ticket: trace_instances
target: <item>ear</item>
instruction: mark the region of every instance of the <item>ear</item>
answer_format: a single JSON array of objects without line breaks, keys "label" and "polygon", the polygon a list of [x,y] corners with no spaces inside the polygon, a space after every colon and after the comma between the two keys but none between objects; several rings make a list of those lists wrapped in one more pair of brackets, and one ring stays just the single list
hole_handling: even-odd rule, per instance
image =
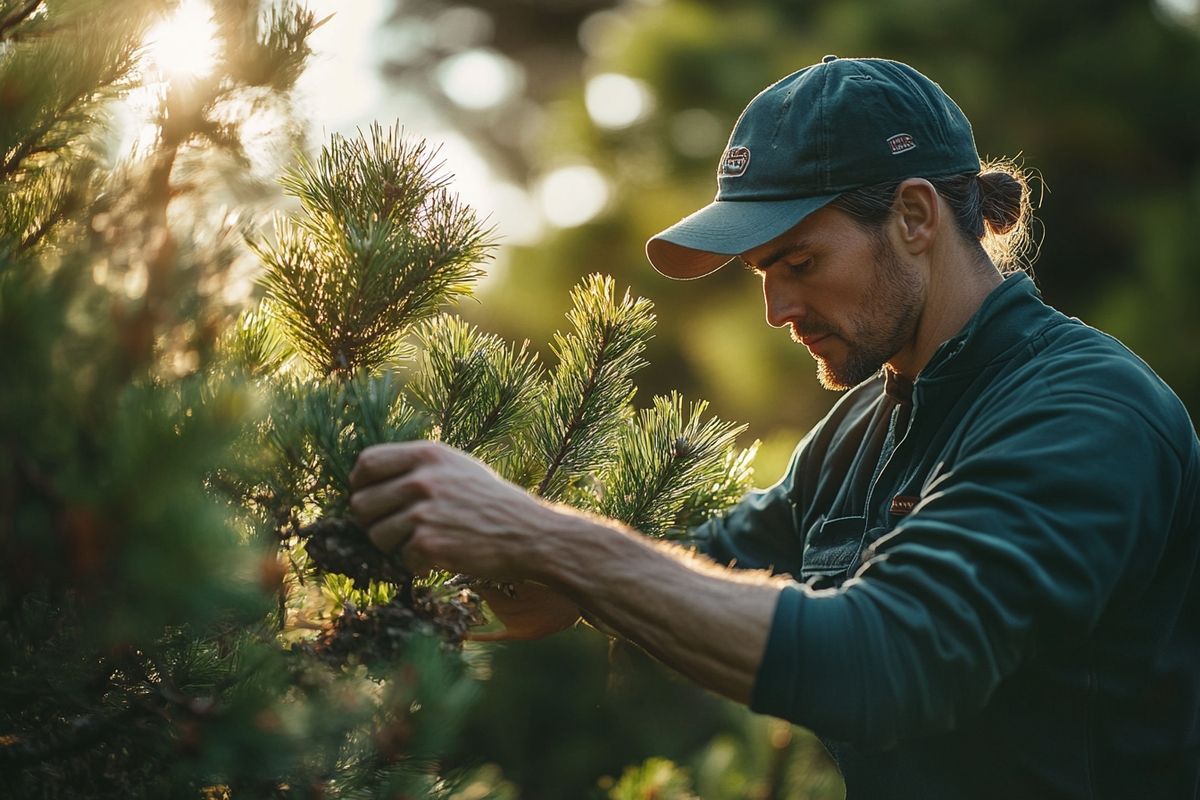
[{"label": "ear", "polygon": [[929,250],[936,238],[940,220],[939,196],[930,182],[921,178],[909,178],[900,183],[897,189],[894,201],[894,232],[898,237],[900,246],[911,255],[918,255]]}]

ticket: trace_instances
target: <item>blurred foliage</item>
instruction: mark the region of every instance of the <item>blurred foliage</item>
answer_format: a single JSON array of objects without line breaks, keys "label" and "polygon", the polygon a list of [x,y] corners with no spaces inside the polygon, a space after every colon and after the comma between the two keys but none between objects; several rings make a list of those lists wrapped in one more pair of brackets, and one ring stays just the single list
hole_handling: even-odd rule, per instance
[{"label": "blurred foliage", "polygon": [[619,781],[609,792],[610,800],[699,800],[690,788],[690,782],[687,773],[666,759],[653,758],[647,760],[641,765],[627,768]]},{"label": "blurred foliage", "polygon": [[[416,583],[395,557],[382,554],[346,515],[350,470],[364,446],[421,437],[448,437],[484,456],[488,450],[541,495],[597,508],[607,483],[620,489],[614,514],[631,521],[649,505],[666,511],[655,535],[750,488],[749,451],[733,445],[735,427],[708,416],[699,402],[685,420],[679,394],[655,402],[659,413],[637,416],[629,402],[655,320],[650,303],[593,274],[571,292],[570,331],[554,336],[555,365],[543,373],[534,356],[437,311],[471,292],[489,248],[487,228],[449,191],[424,142],[406,142],[398,126],[332,139],[315,159],[303,158],[281,181],[298,208],[277,218],[273,240],[246,230],[249,249],[263,261],[263,302],[230,326],[237,301],[225,295],[240,251],[229,243],[236,211],[253,220],[253,202],[222,209],[231,188],[219,171],[186,166],[225,159],[251,167],[244,127],[257,113],[286,113],[316,18],[288,0],[261,12],[257,0],[222,0],[211,5],[215,55],[197,74],[153,70],[145,59],[147,29],[187,4],[144,0],[92,27],[96,0],[0,1],[0,96],[13,113],[0,126],[0,326],[7,345],[0,363],[0,591],[0,784],[12,798],[294,797],[298,798],[513,797],[518,791],[493,767],[444,770],[441,762],[478,690],[481,653],[461,654],[463,635],[481,618],[478,597],[436,579]],[[151,135],[122,157],[106,151],[108,111],[141,91]],[[416,352],[422,354],[410,399],[405,383]],[[405,341],[423,321],[420,346]]]}]

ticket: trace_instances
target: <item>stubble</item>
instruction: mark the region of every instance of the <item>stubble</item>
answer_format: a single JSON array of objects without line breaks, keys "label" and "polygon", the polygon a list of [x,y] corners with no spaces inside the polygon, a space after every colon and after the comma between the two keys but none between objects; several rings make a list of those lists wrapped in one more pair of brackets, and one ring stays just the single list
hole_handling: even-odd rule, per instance
[{"label": "stubble", "polygon": [[921,290],[918,278],[900,259],[889,242],[879,236],[873,248],[875,271],[875,291],[868,296],[864,305],[849,316],[847,330],[833,331],[846,345],[846,356],[837,362],[817,356],[817,376],[822,388],[838,391],[849,389],[873,376],[914,337],[921,310]]}]

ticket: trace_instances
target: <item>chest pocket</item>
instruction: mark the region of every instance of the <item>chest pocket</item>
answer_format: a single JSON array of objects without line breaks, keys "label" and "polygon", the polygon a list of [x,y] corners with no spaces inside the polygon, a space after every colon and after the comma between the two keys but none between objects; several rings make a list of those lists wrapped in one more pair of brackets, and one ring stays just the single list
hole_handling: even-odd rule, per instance
[{"label": "chest pocket", "polygon": [[814,588],[825,588],[836,587],[849,577],[850,571],[857,567],[864,536],[865,516],[851,516],[831,519],[820,519],[811,528],[805,542],[800,573],[801,580]]}]

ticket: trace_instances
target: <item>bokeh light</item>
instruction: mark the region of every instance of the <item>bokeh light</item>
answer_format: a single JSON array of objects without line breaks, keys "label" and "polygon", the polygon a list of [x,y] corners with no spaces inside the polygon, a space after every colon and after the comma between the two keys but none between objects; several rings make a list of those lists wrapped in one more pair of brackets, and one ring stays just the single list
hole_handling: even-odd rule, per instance
[{"label": "bokeh light", "polygon": [[614,73],[605,73],[594,76],[586,83],[585,102],[588,113],[595,124],[602,128],[613,129],[625,128],[645,118],[653,108],[654,99],[651,91],[645,83],[625,75]]},{"label": "bokeh light", "polygon": [[453,6],[439,13],[433,23],[433,36],[437,46],[447,51],[459,51],[481,46],[492,38],[495,26],[491,15],[480,9],[467,6]]},{"label": "bokeh light", "polygon": [[520,67],[503,55],[487,49],[477,48],[460,53],[445,59],[437,68],[437,80],[442,90],[451,101],[463,108],[476,111],[485,110],[499,106],[520,92],[524,84],[524,77]]},{"label": "bokeh light", "polygon": [[1172,16],[1194,21],[1200,16],[1200,0],[1157,0],[1158,6]]},{"label": "bokeh light", "polygon": [[549,223],[558,227],[574,227],[585,223],[596,217],[606,207],[610,194],[609,183],[602,173],[589,165],[573,165],[559,168],[546,175],[539,184],[538,193],[543,215]]}]

